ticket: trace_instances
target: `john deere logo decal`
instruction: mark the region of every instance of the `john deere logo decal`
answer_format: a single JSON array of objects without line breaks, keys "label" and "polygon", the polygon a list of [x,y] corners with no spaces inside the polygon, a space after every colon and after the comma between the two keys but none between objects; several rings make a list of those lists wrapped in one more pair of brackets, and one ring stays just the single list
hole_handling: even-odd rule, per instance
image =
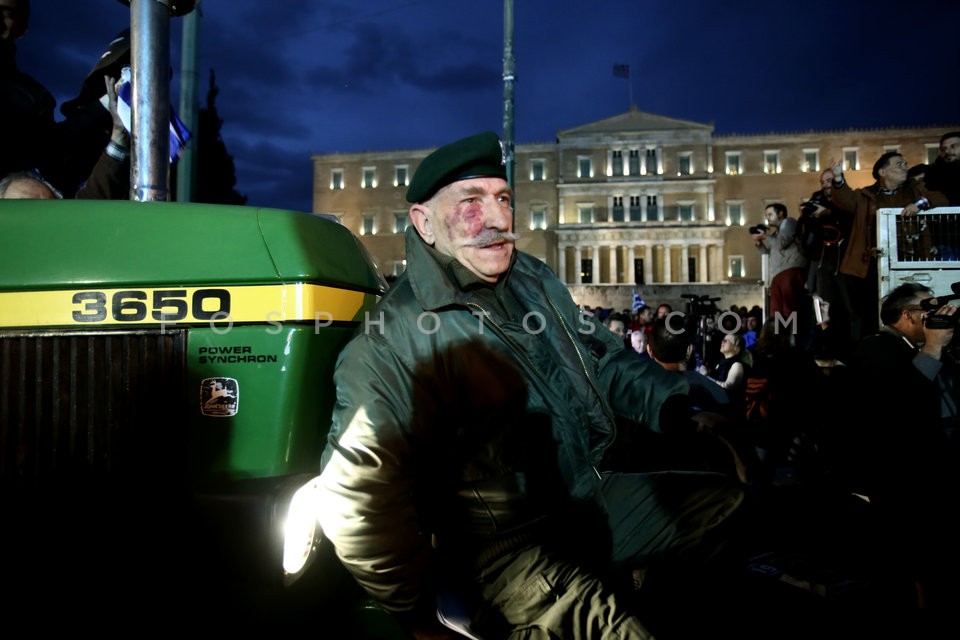
[{"label": "john deere logo decal", "polygon": [[223,377],[203,379],[201,386],[201,411],[204,416],[228,417],[236,415],[238,411],[239,393],[238,383],[235,379]]}]

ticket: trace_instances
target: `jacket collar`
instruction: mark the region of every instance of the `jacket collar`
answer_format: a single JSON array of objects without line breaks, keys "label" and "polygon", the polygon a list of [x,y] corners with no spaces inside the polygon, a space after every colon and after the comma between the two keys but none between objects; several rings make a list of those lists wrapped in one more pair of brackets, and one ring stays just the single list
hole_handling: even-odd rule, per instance
[{"label": "jacket collar", "polygon": [[[457,304],[464,304],[467,297],[463,289],[483,282],[452,257],[438,253],[422,240],[412,225],[407,228],[405,238],[408,276],[412,290],[423,309],[430,311]],[[514,248],[509,269],[495,286],[506,286],[517,260],[519,252]]]}]

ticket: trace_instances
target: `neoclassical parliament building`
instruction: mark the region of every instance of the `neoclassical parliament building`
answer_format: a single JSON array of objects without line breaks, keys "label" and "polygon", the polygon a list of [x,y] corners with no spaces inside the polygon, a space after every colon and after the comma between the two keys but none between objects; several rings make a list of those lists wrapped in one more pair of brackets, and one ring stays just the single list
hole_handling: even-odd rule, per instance
[{"label": "neoclassical parliament building", "polygon": [[[819,171],[842,160],[847,181],[855,188],[874,183],[870,172],[876,159],[887,150],[899,150],[911,164],[934,162],[941,134],[960,125],[739,135],[714,135],[714,126],[657,115],[633,108],[625,113],[558,132],[554,142],[516,145],[514,166],[515,228],[521,235],[516,247],[542,259],[569,285],[575,300],[585,305],[628,309],[633,289],[652,302],[682,303],[682,294],[719,296],[720,306],[764,304],[765,264],[749,236],[748,227],[762,222],[766,205],[783,202],[794,218],[799,215],[800,204],[819,188]],[[408,224],[405,189],[419,162],[433,149],[314,155],[313,212],[335,215],[361,239],[387,277],[404,270],[404,232]]]}]

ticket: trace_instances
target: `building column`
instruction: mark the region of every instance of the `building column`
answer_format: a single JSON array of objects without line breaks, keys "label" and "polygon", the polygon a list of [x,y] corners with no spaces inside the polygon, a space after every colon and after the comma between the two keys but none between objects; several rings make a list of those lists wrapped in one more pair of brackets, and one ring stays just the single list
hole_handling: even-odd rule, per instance
[{"label": "building column", "polygon": [[712,188],[708,193],[708,215],[707,220],[711,222],[716,221],[715,201],[715,197]]},{"label": "building column", "polygon": [[700,243],[699,250],[699,264],[698,264],[700,275],[699,282],[707,284],[709,275],[708,272],[708,247],[705,241]]},{"label": "building column", "polygon": [[594,245],[592,248],[592,253],[591,257],[592,261],[592,284],[600,284],[600,249],[599,245]]},{"label": "building column", "polygon": [[566,251],[567,247],[564,245],[559,246],[557,272],[560,279],[564,284],[568,283],[566,272]]},{"label": "building column", "polygon": [[689,253],[689,245],[685,244],[681,245],[681,283],[685,284],[689,282],[689,267],[688,263]]},{"label": "building column", "polygon": [[653,258],[653,245],[648,243],[643,246],[644,252],[644,263],[645,273],[648,277],[646,279],[647,283],[651,284],[655,282],[654,275],[655,274]]},{"label": "building column", "polygon": [[633,285],[636,283],[635,256],[634,246],[630,244],[627,249],[627,267],[626,271],[627,275],[627,283]]},{"label": "building column", "polygon": [[671,248],[669,244],[662,245],[663,253],[663,275],[664,273],[663,281],[666,285],[672,282]]},{"label": "building column", "polygon": [[581,247],[578,245],[574,247],[575,259],[575,265],[574,284],[582,284],[582,252]]},{"label": "building column", "polygon": [[609,262],[608,266],[609,284],[617,284],[619,280],[617,268],[618,260],[618,248],[617,244],[612,246],[608,247],[608,255]]}]

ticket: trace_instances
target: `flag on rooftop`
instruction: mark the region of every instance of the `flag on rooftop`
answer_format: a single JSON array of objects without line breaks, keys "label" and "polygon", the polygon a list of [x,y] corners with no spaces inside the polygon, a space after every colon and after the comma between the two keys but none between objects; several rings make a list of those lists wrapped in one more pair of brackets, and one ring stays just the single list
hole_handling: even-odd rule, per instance
[{"label": "flag on rooftop", "polygon": [[630,74],[630,68],[629,64],[613,64],[613,75],[616,77],[629,78]]},{"label": "flag on rooftop", "polygon": [[633,293],[632,311],[635,312],[647,305],[645,303],[635,289]]}]

